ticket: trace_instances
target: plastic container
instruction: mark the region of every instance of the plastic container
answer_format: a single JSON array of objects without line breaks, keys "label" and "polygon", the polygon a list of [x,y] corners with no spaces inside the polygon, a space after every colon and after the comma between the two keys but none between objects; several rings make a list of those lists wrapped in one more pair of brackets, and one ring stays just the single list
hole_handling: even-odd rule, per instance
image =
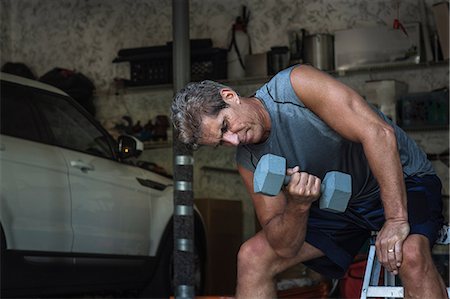
[{"label": "plastic container", "polygon": [[228,79],[236,79],[245,77],[245,66],[244,64],[245,58],[250,52],[250,43],[248,35],[244,31],[243,29],[237,27],[234,31],[234,40],[228,53],[227,59],[228,63],[227,67]]}]

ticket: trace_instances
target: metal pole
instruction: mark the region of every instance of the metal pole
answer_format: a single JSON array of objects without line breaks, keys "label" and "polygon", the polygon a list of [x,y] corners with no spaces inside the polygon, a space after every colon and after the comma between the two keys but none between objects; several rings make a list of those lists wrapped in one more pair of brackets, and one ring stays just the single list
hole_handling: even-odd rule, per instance
[{"label": "metal pole", "polygon": [[[193,159],[192,152],[185,146],[178,141],[176,132],[173,133],[173,156],[174,191],[174,292],[175,298],[194,298],[195,294],[195,286],[194,245],[194,227],[193,204]],[[172,0],[173,40],[173,83],[175,93],[190,81],[190,52],[189,29],[189,0]]]}]

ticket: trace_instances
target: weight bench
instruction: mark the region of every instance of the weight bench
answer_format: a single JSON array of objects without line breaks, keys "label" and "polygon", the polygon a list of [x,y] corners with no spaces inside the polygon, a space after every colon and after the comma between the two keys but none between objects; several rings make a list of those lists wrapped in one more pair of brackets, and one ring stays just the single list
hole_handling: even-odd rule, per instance
[{"label": "weight bench", "polygon": [[[376,234],[373,234],[371,238],[368,257],[361,293],[361,299],[380,297],[389,298],[404,298],[404,292],[403,287],[395,285],[395,275],[385,269],[384,270],[384,286],[378,286],[382,266],[379,262],[376,256],[375,243],[375,238]],[[438,239],[435,244],[443,245],[450,244],[450,228],[448,225],[444,225],[440,230]],[[447,292],[450,298],[450,288],[447,288]]]}]

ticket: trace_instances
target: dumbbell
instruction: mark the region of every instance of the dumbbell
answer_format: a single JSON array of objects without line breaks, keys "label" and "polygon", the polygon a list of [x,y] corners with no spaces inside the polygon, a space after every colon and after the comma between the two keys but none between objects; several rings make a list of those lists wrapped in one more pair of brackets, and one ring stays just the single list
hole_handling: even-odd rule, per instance
[{"label": "dumbbell", "polygon": [[[286,175],[286,158],[271,154],[267,154],[262,156],[258,163],[254,173],[254,192],[272,196],[278,195],[283,185],[287,185],[291,177]],[[320,208],[326,210],[333,212],[343,212],[346,210],[348,202],[351,196],[351,188],[352,184],[350,175],[336,171],[331,171],[326,174],[321,186]]]}]

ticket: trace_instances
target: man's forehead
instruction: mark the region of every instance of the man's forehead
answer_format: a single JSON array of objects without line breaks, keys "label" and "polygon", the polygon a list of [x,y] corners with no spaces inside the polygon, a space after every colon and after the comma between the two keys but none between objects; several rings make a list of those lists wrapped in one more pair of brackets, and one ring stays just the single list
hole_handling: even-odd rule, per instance
[{"label": "man's forehead", "polygon": [[220,125],[223,121],[224,116],[223,112],[223,108],[216,116],[207,115],[203,115],[201,118],[202,128],[205,124],[205,126],[210,127],[214,125]]}]

